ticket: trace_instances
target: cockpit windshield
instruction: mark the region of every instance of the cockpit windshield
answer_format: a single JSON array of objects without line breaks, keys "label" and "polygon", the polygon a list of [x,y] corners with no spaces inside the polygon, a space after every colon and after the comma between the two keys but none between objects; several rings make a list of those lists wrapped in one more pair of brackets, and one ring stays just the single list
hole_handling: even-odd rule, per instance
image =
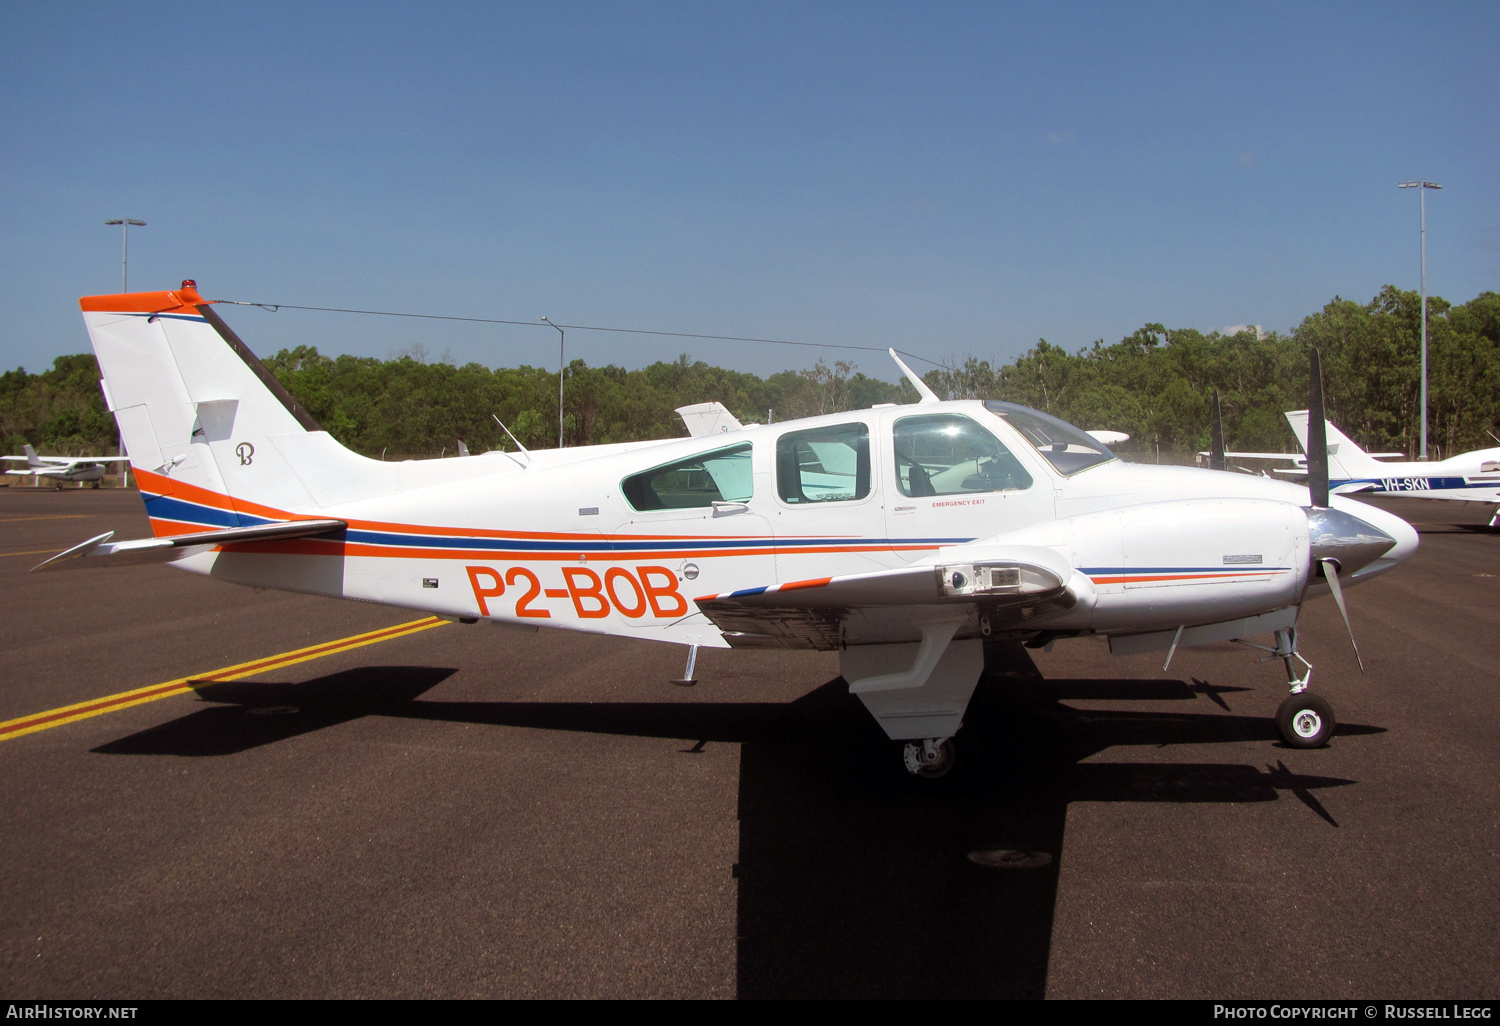
[{"label": "cockpit windshield", "polygon": [[1013,403],[998,401],[986,401],[985,406],[991,412],[1002,418],[1020,433],[1059,473],[1068,476],[1116,458],[1105,445],[1083,430],[1056,417]]}]

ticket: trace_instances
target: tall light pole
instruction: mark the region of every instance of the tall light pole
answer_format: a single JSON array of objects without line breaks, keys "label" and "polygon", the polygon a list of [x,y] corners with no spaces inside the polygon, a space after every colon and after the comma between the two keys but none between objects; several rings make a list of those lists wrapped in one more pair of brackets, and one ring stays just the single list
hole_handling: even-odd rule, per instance
[{"label": "tall light pole", "polygon": [[135,219],[123,218],[125,219],[112,219],[105,222],[108,227],[118,225],[122,227],[122,280],[121,293],[127,292],[128,228],[132,226],[145,227],[147,222]]},{"label": "tall light pole", "polygon": [[[146,222],[136,219],[123,218],[106,220],[105,225],[110,226],[118,225],[122,227],[122,277],[121,294],[128,292],[127,282],[128,256],[128,227],[133,226],[142,227],[146,226]],[[121,474],[121,488],[129,487],[130,464],[126,463]],[[119,452],[122,456],[126,454],[123,433],[120,437]]]},{"label": "tall light pole", "polygon": [[1427,307],[1425,283],[1425,191],[1429,189],[1442,189],[1441,185],[1426,181],[1410,181],[1399,183],[1398,188],[1415,188],[1419,190],[1421,274],[1421,339],[1420,430],[1420,460],[1428,459],[1427,428],[1427,379],[1428,375],[1427,344]]},{"label": "tall light pole", "polygon": [[559,359],[560,359],[558,408],[559,434],[558,449],[564,448],[563,431],[564,418],[563,395],[563,387],[565,367],[564,356],[565,334],[562,328],[549,321],[546,316],[542,316],[540,320],[559,331],[560,339]]}]

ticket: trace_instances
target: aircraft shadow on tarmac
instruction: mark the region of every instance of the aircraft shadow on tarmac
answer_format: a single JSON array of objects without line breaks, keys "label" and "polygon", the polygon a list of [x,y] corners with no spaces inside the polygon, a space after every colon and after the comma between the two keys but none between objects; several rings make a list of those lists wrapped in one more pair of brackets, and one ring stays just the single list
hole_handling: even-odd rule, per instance
[{"label": "aircraft shadow on tarmac", "polygon": [[[893,747],[838,677],[792,703],[506,703],[422,701],[418,697],[456,671],[447,668],[377,667],[349,670],[297,685],[238,682],[203,686],[199,693],[214,706],[94,749],[109,754],[227,755],[368,715],[696,741],[686,754],[714,742],[740,743],[738,903],[738,992],[741,997],[1040,997],[1044,994],[1067,806],[1074,801],[1210,803],[1274,801],[1288,792],[1334,828],[1337,824],[1313,793],[1355,781],[1295,774],[1282,765],[1102,763],[1082,761],[1115,745],[1173,745],[1276,740],[1271,719],[1230,714],[1223,696],[1244,689],[1168,680],[1042,680],[1018,645],[1008,654],[1010,671],[981,681],[960,736],[960,767],[939,782],[912,778],[901,768]],[[1069,699],[1189,700],[1205,696],[1221,710],[1212,713],[1079,710],[1060,703]],[[1341,726],[1341,736],[1380,732],[1382,727]]]}]

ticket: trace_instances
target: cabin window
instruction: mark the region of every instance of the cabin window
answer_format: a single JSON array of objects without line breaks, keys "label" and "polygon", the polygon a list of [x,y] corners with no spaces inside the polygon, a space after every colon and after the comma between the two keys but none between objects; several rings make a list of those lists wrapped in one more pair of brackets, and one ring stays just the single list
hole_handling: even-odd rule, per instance
[{"label": "cabin window", "polygon": [[786,433],[777,441],[777,484],[779,497],[788,504],[800,504],[859,500],[870,493],[870,451],[868,426],[861,422]]},{"label": "cabin window", "polygon": [[905,417],[895,422],[894,447],[896,477],[900,493],[910,497],[942,496],[1027,489],[1033,484],[1033,478],[1001,442],[968,417],[954,414]]},{"label": "cabin window", "polygon": [[621,485],[624,496],[635,511],[710,507],[714,501],[745,502],[752,498],[751,443],[746,442],[657,467],[625,478]]}]

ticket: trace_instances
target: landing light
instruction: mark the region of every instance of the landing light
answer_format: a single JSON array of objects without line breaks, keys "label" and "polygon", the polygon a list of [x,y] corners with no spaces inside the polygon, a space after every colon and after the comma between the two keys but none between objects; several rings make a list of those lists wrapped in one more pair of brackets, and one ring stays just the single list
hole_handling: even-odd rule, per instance
[{"label": "landing light", "polygon": [[1020,566],[997,564],[964,564],[945,566],[936,568],[939,586],[945,596],[1019,594],[1022,590],[1022,572]]}]

